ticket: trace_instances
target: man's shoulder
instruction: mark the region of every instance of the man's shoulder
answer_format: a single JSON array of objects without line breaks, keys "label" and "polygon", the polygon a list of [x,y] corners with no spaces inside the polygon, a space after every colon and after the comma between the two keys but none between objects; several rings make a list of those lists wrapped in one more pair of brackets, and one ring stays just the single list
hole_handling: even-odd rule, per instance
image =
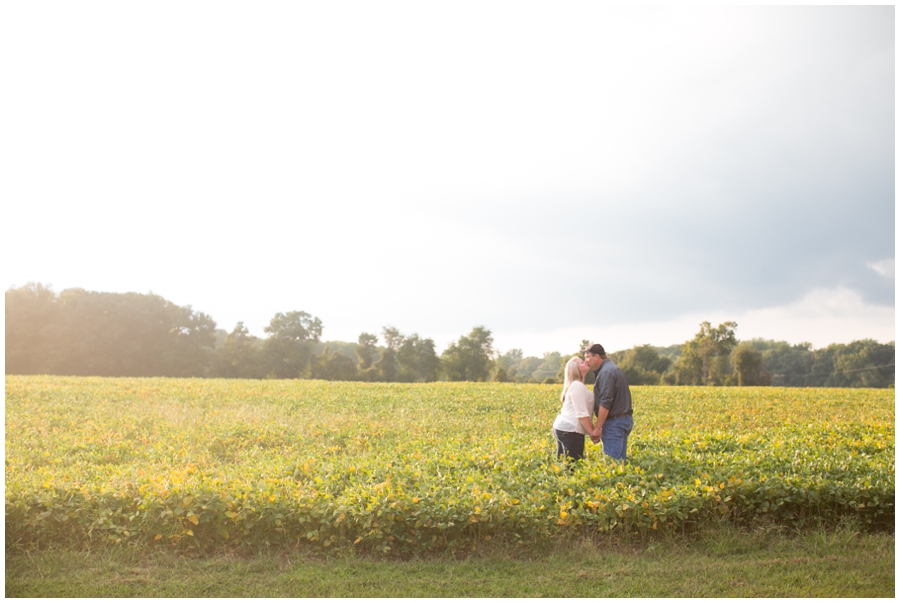
[{"label": "man's shoulder", "polygon": [[606,380],[613,370],[618,369],[618,368],[610,359],[605,359],[599,368],[595,371],[595,386],[599,385],[601,382]]},{"label": "man's shoulder", "polygon": [[603,363],[598,370],[596,378],[596,383],[600,383],[601,380],[611,379],[614,381],[619,381],[620,379],[624,379],[624,371],[611,360],[607,359]]},{"label": "man's shoulder", "polygon": [[619,368],[611,359],[607,358],[601,365],[598,370],[598,374],[608,371],[613,371]]}]

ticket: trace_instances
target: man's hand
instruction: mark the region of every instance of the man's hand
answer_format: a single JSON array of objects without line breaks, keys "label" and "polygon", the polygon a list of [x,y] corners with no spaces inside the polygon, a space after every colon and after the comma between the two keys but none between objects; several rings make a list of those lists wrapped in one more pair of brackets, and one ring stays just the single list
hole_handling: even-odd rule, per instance
[{"label": "man's hand", "polygon": [[590,438],[593,444],[597,444],[600,443],[601,439],[599,436],[597,436],[591,435]]}]

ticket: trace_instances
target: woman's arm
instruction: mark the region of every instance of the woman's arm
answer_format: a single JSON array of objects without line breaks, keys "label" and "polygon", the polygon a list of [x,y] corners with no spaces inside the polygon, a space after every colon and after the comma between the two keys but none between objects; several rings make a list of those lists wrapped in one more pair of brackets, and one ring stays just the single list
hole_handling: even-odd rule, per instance
[{"label": "woman's arm", "polygon": [[593,400],[591,394],[582,383],[575,387],[575,391],[573,396],[573,400],[576,411],[576,414],[581,425],[586,431],[589,436],[592,433],[594,426],[591,419],[592,411],[592,404]]},{"label": "woman's arm", "polygon": [[593,425],[590,417],[580,417],[579,420],[582,426],[588,435],[592,434],[593,429]]}]

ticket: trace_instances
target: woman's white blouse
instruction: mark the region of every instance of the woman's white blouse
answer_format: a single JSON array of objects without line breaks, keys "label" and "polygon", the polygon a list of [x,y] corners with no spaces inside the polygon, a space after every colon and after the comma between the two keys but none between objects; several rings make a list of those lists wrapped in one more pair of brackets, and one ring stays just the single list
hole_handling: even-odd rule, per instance
[{"label": "woman's white blouse", "polygon": [[591,417],[593,410],[593,395],[581,381],[574,381],[569,387],[560,411],[553,424],[553,428],[560,431],[575,432],[588,435],[579,421],[580,417]]}]

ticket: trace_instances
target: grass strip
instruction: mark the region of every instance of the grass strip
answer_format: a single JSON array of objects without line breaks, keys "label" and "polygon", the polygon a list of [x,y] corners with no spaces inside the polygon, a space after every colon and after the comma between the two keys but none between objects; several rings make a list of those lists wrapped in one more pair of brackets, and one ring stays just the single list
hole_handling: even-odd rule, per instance
[{"label": "grass strip", "polygon": [[894,534],[860,532],[854,525],[792,533],[780,525],[746,531],[724,523],[705,529],[702,533],[643,542],[608,539],[571,541],[541,551],[490,543],[461,557],[437,556],[400,561],[344,552],[325,557],[318,554],[279,550],[239,556],[220,553],[203,557],[190,557],[176,552],[140,550],[118,547],[82,552],[62,549],[6,553],[6,597],[487,597],[894,597]]}]

